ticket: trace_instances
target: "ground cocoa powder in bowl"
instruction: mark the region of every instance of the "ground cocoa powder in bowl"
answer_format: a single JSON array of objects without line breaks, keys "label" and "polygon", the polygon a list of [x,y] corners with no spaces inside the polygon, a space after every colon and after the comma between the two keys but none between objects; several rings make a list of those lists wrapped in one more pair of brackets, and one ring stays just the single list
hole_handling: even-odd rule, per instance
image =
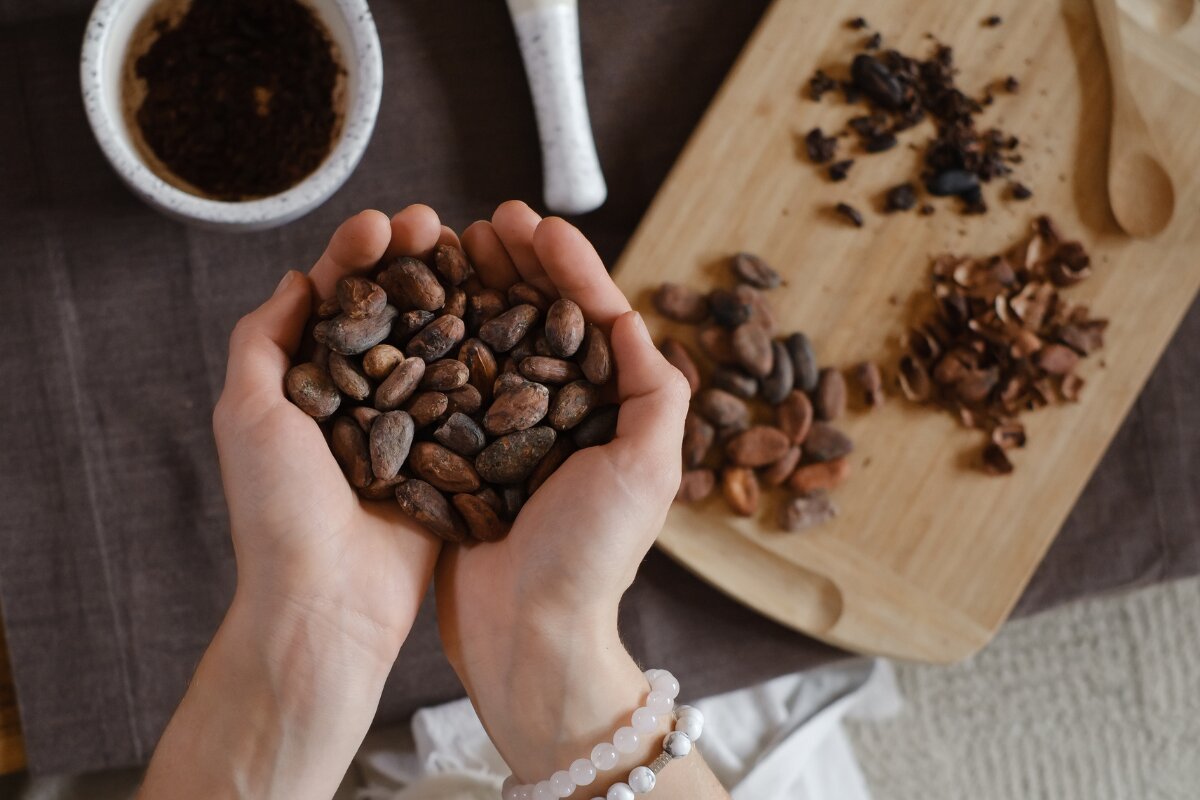
[{"label": "ground cocoa powder in bowl", "polygon": [[225,201],[239,201],[268,196],[287,190],[315,171],[328,155],[341,129],[343,68],[328,33],[310,8],[297,0],[165,0],[155,5],[142,21],[127,53],[123,84],[124,104],[128,127],[142,156],[161,178],[190,193]]}]

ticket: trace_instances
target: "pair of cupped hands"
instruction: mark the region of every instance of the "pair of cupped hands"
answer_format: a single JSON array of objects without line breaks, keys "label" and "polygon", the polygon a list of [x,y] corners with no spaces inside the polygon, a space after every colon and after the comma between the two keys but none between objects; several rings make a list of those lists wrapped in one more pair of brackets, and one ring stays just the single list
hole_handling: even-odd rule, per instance
[{"label": "pair of cupped hands", "polygon": [[[584,663],[600,669],[607,654],[623,653],[616,630],[617,606],[663,522],[679,483],[682,430],[689,399],[688,383],[657,351],[641,318],[612,281],[596,251],[576,228],[559,218],[542,218],[522,202],[501,204],[490,221],[475,222],[459,237],[427,206],[413,205],[392,217],[367,210],[343,222],[310,273],[289,272],[271,297],[238,323],[231,338],[226,383],[213,417],[238,569],[236,603],[258,619],[257,626],[269,637],[275,619],[304,619],[307,626],[327,631],[342,660],[363,662],[380,684],[399,652],[432,579],[436,592],[438,622],[445,652],[505,757],[520,759],[517,723],[513,685],[524,675],[548,675],[551,690]],[[621,404],[616,435],[610,444],[578,451],[528,500],[504,541],[478,546],[446,545],[403,514],[396,503],[362,501],[345,480],[317,424],[283,396],[283,381],[311,312],[343,276],[369,271],[384,256],[411,255],[426,259],[439,242],[463,246],[484,285],[502,290],[517,281],[528,281],[548,296],[575,300],[588,319],[610,332]]]}]

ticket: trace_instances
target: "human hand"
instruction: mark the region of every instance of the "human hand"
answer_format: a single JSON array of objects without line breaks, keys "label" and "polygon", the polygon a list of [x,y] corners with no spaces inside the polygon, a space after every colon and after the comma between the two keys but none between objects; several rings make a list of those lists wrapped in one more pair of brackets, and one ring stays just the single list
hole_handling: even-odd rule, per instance
[{"label": "human hand", "polygon": [[589,320],[610,331],[621,408],[616,437],[610,444],[577,451],[529,498],[505,540],[481,546],[446,546],[438,563],[436,583],[439,620],[445,650],[500,752],[523,780],[541,779],[604,739],[644,700],[645,680],[618,640],[617,605],[661,527],[680,480],[682,430],[690,394],[687,382],[656,350],[642,321],[610,278],[596,252],[577,229],[558,218],[542,219],[521,202],[500,205],[490,222],[477,222],[462,233],[463,244],[485,286],[502,289],[522,279],[549,296],[574,299]]}]

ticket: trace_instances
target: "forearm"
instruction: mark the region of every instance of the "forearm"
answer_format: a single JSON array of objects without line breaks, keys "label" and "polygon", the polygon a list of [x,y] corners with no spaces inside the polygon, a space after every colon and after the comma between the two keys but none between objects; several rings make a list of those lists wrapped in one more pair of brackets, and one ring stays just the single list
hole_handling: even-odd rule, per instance
[{"label": "forearm", "polygon": [[326,800],[335,792],[374,715],[388,666],[364,652],[351,636],[340,637],[332,620],[313,617],[295,609],[267,614],[236,598],[195,674],[188,691],[160,741],[139,794],[141,800],[206,798],[280,798]]}]

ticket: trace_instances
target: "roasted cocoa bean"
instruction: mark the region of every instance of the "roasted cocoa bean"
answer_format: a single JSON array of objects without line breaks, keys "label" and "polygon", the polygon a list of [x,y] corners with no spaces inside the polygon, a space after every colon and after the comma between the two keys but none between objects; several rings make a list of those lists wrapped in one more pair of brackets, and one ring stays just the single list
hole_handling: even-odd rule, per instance
[{"label": "roasted cocoa bean", "polygon": [[424,374],[426,366],[424,361],[418,358],[408,358],[396,367],[392,372],[377,388],[375,394],[375,407],[382,411],[389,411],[397,409],[414,394]]},{"label": "roasted cocoa bean", "polygon": [[779,287],[782,283],[782,278],[778,272],[771,267],[761,258],[753,254],[743,252],[735,255],[731,263],[733,273],[736,279],[759,289],[773,289]]},{"label": "roasted cocoa bean", "polygon": [[477,390],[482,398],[490,401],[492,390],[498,374],[498,367],[495,357],[490,348],[479,339],[473,338],[466,341],[459,350],[458,359],[467,366],[469,374],[469,384]]},{"label": "roasted cocoa bean", "polygon": [[786,339],[785,346],[793,363],[794,387],[805,392],[811,392],[816,389],[819,378],[819,366],[810,341],[804,333],[794,333]]},{"label": "roasted cocoa bean", "polygon": [[364,352],[387,338],[391,330],[393,321],[398,315],[396,308],[386,304],[383,311],[373,316],[361,319],[354,319],[344,314],[329,320],[322,321],[315,326],[313,334],[316,341],[327,345],[332,351],[347,355],[354,355]]},{"label": "roasted cocoa bean", "polygon": [[616,431],[619,407],[615,405],[610,405],[598,409],[572,429],[572,440],[578,449],[607,444],[614,438]]},{"label": "roasted cocoa bean", "polygon": [[452,412],[461,412],[468,415],[474,415],[482,409],[482,398],[479,391],[469,383],[461,387],[446,392],[449,403],[448,411]]},{"label": "roasted cocoa bean", "polygon": [[504,294],[498,290],[489,288],[469,296],[467,300],[467,312],[464,318],[469,330],[476,334],[482,325],[504,313],[509,307]]},{"label": "roasted cocoa bean", "polygon": [[393,324],[392,330],[389,341],[399,348],[404,347],[414,335],[423,329],[435,319],[436,315],[431,312],[420,310],[410,310],[399,315]]},{"label": "roasted cocoa bean", "polygon": [[507,291],[507,298],[509,305],[514,307],[525,304],[532,305],[544,314],[550,308],[550,300],[539,290],[531,284],[526,282],[518,282],[511,285]]},{"label": "roasted cocoa bean", "polygon": [[715,488],[715,475],[712,469],[694,469],[683,472],[680,485],[675,500],[680,502],[691,503],[699,502],[709,497]]},{"label": "roasted cocoa bean", "polygon": [[378,410],[368,406],[358,406],[350,410],[350,416],[358,423],[365,433],[369,434],[374,422],[382,413]]},{"label": "roasted cocoa bean", "polygon": [[330,448],[351,485],[356,488],[365,488],[372,480],[371,464],[366,435],[356,421],[349,417],[343,416],[335,420],[330,439]]},{"label": "roasted cocoa bean", "polygon": [[710,423],[719,428],[738,426],[744,428],[748,426],[750,417],[749,408],[742,400],[720,389],[709,388],[701,390],[696,399],[696,408]]},{"label": "roasted cocoa bean", "polygon": [[808,396],[801,390],[795,388],[775,410],[778,427],[785,432],[792,444],[797,445],[803,444],[810,431],[815,415],[812,404]]},{"label": "roasted cocoa bean", "polygon": [[741,467],[727,467],[723,470],[722,479],[722,491],[727,502],[734,512],[740,516],[751,517],[757,513],[760,500],[760,488],[755,474],[752,469]]},{"label": "roasted cocoa bean", "polygon": [[585,377],[592,383],[598,385],[604,385],[609,381],[612,375],[612,355],[607,336],[599,327],[593,324],[588,324],[586,339],[583,349],[584,356],[580,362],[581,368]]},{"label": "roasted cocoa bean", "polygon": [[771,339],[762,327],[752,323],[743,323],[732,332],[732,348],[739,365],[749,373],[759,378],[764,378],[771,372],[774,358]]},{"label": "roasted cocoa bean", "polygon": [[487,446],[475,459],[475,468],[484,479],[494,484],[515,484],[525,480],[554,443],[556,436],[554,429],[547,426],[539,426],[527,430],[519,431],[500,437]]},{"label": "roasted cocoa bean", "polygon": [[363,356],[363,370],[367,376],[377,381],[385,379],[404,359],[402,351],[390,344],[379,344],[368,350]]},{"label": "roasted cocoa bean", "polygon": [[345,395],[355,400],[362,401],[369,395],[372,387],[370,383],[357,365],[352,362],[349,358],[339,353],[333,352],[330,356],[328,368],[331,377],[338,389]]},{"label": "roasted cocoa bean", "polygon": [[408,479],[402,475],[398,475],[390,479],[386,480],[379,478],[374,478],[369,485],[357,491],[363,499],[378,501],[395,499],[395,488]]},{"label": "roasted cocoa bean", "polygon": [[453,543],[460,543],[466,539],[467,534],[465,525],[442,493],[433,486],[423,480],[409,479],[398,485],[395,490],[396,499],[403,511],[416,521],[444,540]]},{"label": "roasted cocoa bean", "polygon": [[341,305],[337,297],[335,296],[321,301],[317,307],[316,316],[322,320],[331,319],[343,313]]},{"label": "roasted cocoa bean", "polygon": [[759,390],[759,384],[757,379],[746,374],[736,367],[718,367],[713,371],[712,383],[714,387],[725,391],[742,399],[753,399]]},{"label": "roasted cocoa bean", "polygon": [[438,391],[447,391],[458,388],[466,384],[469,378],[469,369],[466,364],[457,359],[443,358],[428,365],[420,385],[422,389]]},{"label": "roasted cocoa bean", "polygon": [[504,508],[502,499],[497,491],[489,486],[486,486],[473,494],[473,495],[483,501],[499,515],[503,513]]},{"label": "roasted cocoa bean", "polygon": [[827,422],[833,421],[841,417],[845,413],[847,398],[846,384],[842,374],[839,370],[832,368],[825,368],[820,371],[817,389],[814,396],[814,409],[817,419]]},{"label": "roasted cocoa bean", "polygon": [[438,244],[434,249],[434,265],[437,272],[448,286],[459,287],[473,271],[463,250],[455,246],[444,244]]},{"label": "roasted cocoa bean", "polygon": [[704,295],[689,287],[668,282],[662,284],[652,297],[652,302],[659,313],[668,318],[682,323],[697,324],[708,318],[709,308],[707,299]]},{"label": "roasted cocoa bean", "polygon": [[483,428],[493,436],[499,436],[533,427],[545,417],[549,408],[550,390],[542,384],[527,381],[522,385],[502,393],[498,393],[483,419]]},{"label": "roasted cocoa bean", "polygon": [[466,318],[467,308],[467,296],[464,290],[459,287],[451,287],[446,290],[446,300],[442,310],[443,313],[462,318]]},{"label": "roasted cocoa bean", "polygon": [[826,462],[842,458],[852,452],[854,443],[843,433],[823,422],[814,422],[802,446],[806,457],[815,462]]},{"label": "roasted cocoa bean", "polygon": [[577,380],[582,377],[582,373],[578,365],[573,362],[562,359],[538,356],[533,356],[522,360],[519,364],[519,372],[529,380],[549,384],[558,385]]},{"label": "roasted cocoa bean", "polygon": [[754,468],[766,466],[783,457],[791,446],[789,439],[781,430],[770,426],[756,425],[739,434],[730,440],[725,449],[727,458],[735,465]]},{"label": "roasted cocoa bean", "polygon": [[760,476],[762,482],[771,487],[777,487],[783,485],[795,471],[802,457],[802,449],[798,446],[791,446],[784,455],[761,471]]},{"label": "roasted cocoa bean", "polygon": [[706,458],[716,436],[716,429],[694,410],[689,410],[685,419],[683,438],[682,442],[683,460],[685,468],[694,468],[699,466]]},{"label": "roasted cocoa bean", "polygon": [[412,445],[416,427],[410,415],[403,411],[392,411],[380,415],[374,420],[370,430],[369,441],[370,460],[373,473],[377,479],[387,481],[396,477],[408,458]]},{"label": "roasted cocoa bean", "polygon": [[780,527],[789,532],[799,532],[830,521],[837,516],[837,509],[826,491],[820,490],[806,496],[796,496],[782,505],[780,516]]},{"label": "roasted cocoa bean", "polygon": [[547,417],[549,424],[560,432],[574,428],[594,409],[598,406],[601,400],[600,390],[593,384],[585,380],[579,380],[568,384],[560,389],[552,400]]},{"label": "roasted cocoa bean", "polygon": [[733,348],[731,332],[726,329],[716,325],[707,325],[700,328],[697,333],[697,343],[701,351],[717,364],[726,366],[737,365],[737,357]]},{"label": "roasted cocoa bean", "polygon": [[505,372],[498,377],[493,387],[493,397],[498,397],[505,392],[512,390],[525,385],[530,382],[517,372]]},{"label": "roasted cocoa bean", "polygon": [[412,446],[408,461],[409,467],[421,478],[433,486],[445,492],[474,492],[480,488],[480,476],[470,461],[442,445],[432,442],[418,442]]},{"label": "roasted cocoa bean", "polygon": [[446,421],[434,431],[434,436],[439,443],[462,456],[474,457],[486,446],[486,435],[482,428],[468,415],[460,411],[456,411],[450,415]]},{"label": "roasted cocoa bean", "polygon": [[328,369],[328,362],[331,351],[327,345],[318,342],[314,342],[311,362],[323,369]]},{"label": "roasted cocoa bean", "polygon": [[574,301],[566,298],[560,298],[553,303],[546,314],[544,330],[545,339],[552,354],[562,358],[570,358],[578,351],[585,335],[585,322],[582,310]]},{"label": "roasted cocoa bean", "polygon": [[568,437],[559,436],[545,456],[541,459],[530,475],[527,484],[528,493],[532,495],[570,456],[574,451],[574,445]]},{"label": "roasted cocoa bean", "polygon": [[670,364],[681,372],[687,381],[693,396],[700,390],[701,378],[699,370],[686,347],[676,340],[671,338],[666,338],[659,349]]},{"label": "roasted cocoa bean", "polygon": [[445,393],[434,391],[427,391],[416,394],[407,405],[407,410],[417,428],[423,428],[443,418],[448,410],[449,401]]},{"label": "roasted cocoa bean", "polygon": [[285,377],[285,388],[289,399],[305,413],[317,419],[324,419],[336,412],[341,402],[341,396],[337,388],[327,370],[313,363],[303,363],[290,368]]},{"label": "roasted cocoa bean", "polygon": [[1036,365],[1050,375],[1065,375],[1071,373],[1078,364],[1080,357],[1076,351],[1065,345],[1054,343],[1043,346],[1036,354],[1034,358]]},{"label": "roasted cocoa bean", "polygon": [[479,329],[479,337],[496,352],[506,352],[512,349],[529,331],[539,318],[539,312],[535,306],[524,304],[508,310],[482,324]]},{"label": "roasted cocoa bean", "polygon": [[485,500],[476,495],[463,493],[452,496],[453,505],[465,523],[472,538],[481,542],[493,542],[504,538],[508,531],[508,526],[500,517],[496,510]]},{"label": "roasted cocoa bean", "polygon": [[445,304],[445,291],[435,275],[423,261],[404,255],[389,263],[377,276],[377,281],[385,290],[390,300],[399,307],[409,309],[413,308],[431,312],[438,312]]},{"label": "roasted cocoa bean", "polygon": [[340,279],[336,286],[336,298],[343,313],[353,319],[363,319],[381,314],[387,302],[387,296],[382,287],[367,278],[356,276],[348,276]]},{"label": "roasted cocoa bean", "polygon": [[726,289],[716,289],[709,293],[708,299],[710,311],[715,322],[722,327],[733,329],[749,321],[753,310],[752,306],[734,291]]},{"label": "roasted cocoa bean", "polygon": [[443,358],[462,340],[465,334],[465,325],[462,319],[448,314],[437,318],[418,333],[411,339],[405,349],[407,356],[420,358],[427,363]]},{"label": "roasted cocoa bean", "polygon": [[748,321],[760,326],[770,335],[774,335],[776,328],[776,321],[774,312],[764,293],[748,285],[742,284],[735,288],[736,293],[743,303],[751,307],[751,313]]},{"label": "roasted cocoa bean", "polygon": [[797,469],[788,480],[788,485],[792,490],[801,494],[809,494],[818,490],[834,490],[848,479],[851,473],[850,463],[845,457],[827,461],[808,464]]},{"label": "roasted cocoa bean", "polygon": [[762,399],[772,405],[777,405],[783,402],[794,388],[794,376],[792,364],[786,348],[781,342],[772,341],[773,363],[771,371],[762,381]]},{"label": "roasted cocoa bean", "polygon": [[883,406],[885,399],[882,377],[878,366],[872,362],[862,362],[854,368],[854,377],[862,393],[865,405],[870,408],[877,408]]}]

